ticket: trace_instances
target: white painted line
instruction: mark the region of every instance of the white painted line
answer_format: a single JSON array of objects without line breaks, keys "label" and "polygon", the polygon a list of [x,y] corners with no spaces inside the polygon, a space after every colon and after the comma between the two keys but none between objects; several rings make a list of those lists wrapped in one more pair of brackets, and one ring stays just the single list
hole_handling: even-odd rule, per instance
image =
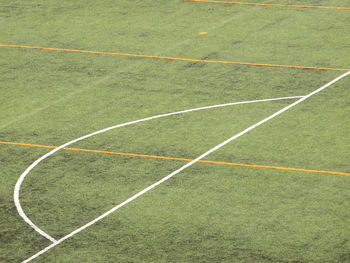
[{"label": "white painted line", "polygon": [[25,213],[21,205],[19,196],[20,190],[21,185],[24,179],[30,171],[42,161],[59,150],[72,144],[98,134],[100,134],[113,129],[138,123],[154,119],[180,114],[202,110],[228,106],[243,104],[263,102],[282,100],[301,98],[303,96],[294,96],[292,97],[287,97],[267,99],[255,100],[222,104],[202,107],[191,109],[170,113],[164,114],[129,122],[106,128],[73,140],[64,144],[53,150],[44,155],[31,164],[22,174],[19,178],[15,186],[14,193],[14,200],[17,210],[19,214],[25,221],[27,223],[40,234],[51,241],[56,243],[56,240],[33,223]]},{"label": "white painted line", "polygon": [[164,182],[168,180],[175,175],[180,172],[192,165],[203,158],[227,144],[264,123],[270,120],[286,111],[307,99],[312,96],[316,94],[350,74],[350,71],[340,76],[318,89],[301,98],[295,102],[287,106],[252,126],[226,140],[203,154],[192,161],[186,164],[162,179],[146,188],[110,210],[90,222],[75,230],[69,234],[60,239],[56,242],[43,249],[34,255],[27,259],[22,262],[24,263],[29,262],[59,244],[83,230],[99,221],[110,214],[152,189]]}]

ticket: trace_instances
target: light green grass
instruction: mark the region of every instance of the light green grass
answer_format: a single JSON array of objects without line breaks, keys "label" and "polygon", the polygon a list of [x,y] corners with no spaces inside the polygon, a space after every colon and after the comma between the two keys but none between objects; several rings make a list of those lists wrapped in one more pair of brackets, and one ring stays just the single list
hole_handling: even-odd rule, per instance
[{"label": "light green grass", "polygon": [[[350,262],[349,223],[349,177],[341,176],[197,163],[155,189],[37,258],[36,262]],[[267,98],[305,95],[339,76],[342,72],[212,64],[0,47],[0,140],[57,146],[86,134],[114,125],[160,114],[209,105]],[[345,10],[327,10],[191,3],[177,0],[157,1],[0,1],[0,44],[8,44],[157,55],[189,58],[322,67],[349,68],[349,42],[350,12]],[[60,151],[40,164],[24,180],[20,196],[24,211],[42,229],[57,239],[64,236],[182,166],[186,162],[90,153]],[[336,171],[350,173],[349,77],[227,145],[205,159],[209,160]],[[154,120],[110,131],[72,145],[81,148],[187,158],[195,158],[225,140],[295,101],[289,100],[227,107],[196,112]],[[0,190],[0,262],[20,262],[47,246],[49,242],[29,227],[18,214],[13,202],[13,188],[19,176],[30,164],[50,150],[0,144],[1,179]],[[346,0],[320,1],[294,1],[280,0],[281,4],[349,6]],[[197,34],[203,31],[209,34],[202,36]]]}]

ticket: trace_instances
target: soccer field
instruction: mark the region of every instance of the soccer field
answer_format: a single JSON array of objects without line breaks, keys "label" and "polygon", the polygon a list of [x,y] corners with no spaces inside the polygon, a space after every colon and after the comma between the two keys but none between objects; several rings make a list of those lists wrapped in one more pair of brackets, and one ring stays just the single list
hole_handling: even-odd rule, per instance
[{"label": "soccer field", "polygon": [[62,0],[8,1],[0,0],[0,244],[0,262],[271,262],[275,263],[350,262],[350,0],[245,0],[241,2],[194,0],[127,0],[75,1]]}]

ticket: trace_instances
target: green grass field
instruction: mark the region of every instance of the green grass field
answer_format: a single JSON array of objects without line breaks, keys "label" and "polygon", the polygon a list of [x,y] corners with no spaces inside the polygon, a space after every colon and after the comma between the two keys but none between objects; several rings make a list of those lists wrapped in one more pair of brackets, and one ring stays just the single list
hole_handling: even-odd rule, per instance
[{"label": "green grass field", "polygon": [[[234,105],[201,110],[154,119],[114,129],[85,139],[68,146],[79,150],[60,150],[41,162],[30,171],[21,184],[19,200],[26,216],[40,229],[59,242],[55,244],[34,230],[20,215],[15,205],[14,188],[21,175],[33,162],[53,149],[45,146],[60,146],[72,140],[105,128],[162,114],[227,103],[307,95],[347,72],[350,67],[350,8],[349,0],[244,0],[251,3],[344,7],[344,9],[331,9],[190,2],[179,0],[90,1],[27,0],[0,1],[0,230],[0,262],[23,262],[52,244],[43,254],[34,257],[31,262],[286,262],[350,262],[350,75],[344,78],[220,148],[194,164],[97,222],[77,233],[73,232],[221,143],[300,99],[296,98]],[[220,61],[282,65],[276,66],[219,63]],[[155,58],[116,55],[109,53],[138,54]],[[75,52],[70,50],[106,52],[102,54]],[[40,49],[34,47],[62,49],[67,51]]]}]

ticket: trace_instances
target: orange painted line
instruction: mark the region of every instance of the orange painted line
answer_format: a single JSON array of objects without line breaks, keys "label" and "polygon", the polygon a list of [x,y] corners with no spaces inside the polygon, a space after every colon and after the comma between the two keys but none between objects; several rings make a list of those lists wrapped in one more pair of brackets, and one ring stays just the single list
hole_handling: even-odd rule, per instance
[{"label": "orange painted line", "polygon": [[240,65],[257,66],[274,67],[284,68],[305,69],[322,70],[345,71],[350,71],[350,69],[336,68],[315,67],[305,66],[285,65],[256,63],[244,62],[222,61],[204,60],[199,59],[181,58],[161,56],[144,55],[124,53],[105,52],[97,51],[79,50],[67,49],[55,48],[51,48],[31,46],[12,45],[4,44],[0,44],[0,47],[22,48],[29,49],[34,49],[54,51],[73,52],[78,53],[99,54],[108,55],[123,56],[143,58],[164,59],[169,60],[186,61],[191,62],[212,63],[229,64]]},{"label": "orange painted line", "polygon": [[48,146],[44,145],[30,144],[23,143],[11,142],[0,141],[0,144],[14,145],[25,146],[35,147],[42,148],[47,148],[54,149],[59,147],[56,146]]},{"label": "orange painted line", "polygon": [[97,153],[110,154],[126,156],[141,157],[160,159],[171,160],[187,161],[189,162],[193,160],[191,159],[179,158],[162,156],[148,155],[140,154],[126,153],[116,152],[97,150],[93,150],[77,148],[63,148],[61,149],[68,150],[76,151],[89,152]]},{"label": "orange painted line", "polygon": [[[331,171],[313,170],[308,169],[292,168],[273,166],[246,164],[239,163],[223,162],[204,160],[199,160],[198,162],[202,163],[217,164],[235,166],[258,168],[271,169],[282,170],[302,172],[317,173],[337,175],[341,175],[350,176],[350,173],[338,172]],[[190,162],[194,160],[192,159],[169,157],[164,156],[148,155],[141,154],[125,153],[97,150],[93,150],[77,148],[71,148],[65,147],[61,149],[73,151],[87,152],[107,154],[126,156],[142,157],[158,159],[184,161]],[[0,144],[15,145],[34,147],[43,148],[51,148],[49,149],[59,148],[56,146],[51,146],[32,144],[21,143],[11,142],[0,141]]]},{"label": "orange painted line", "polygon": [[326,6],[314,6],[302,5],[298,5],[278,4],[273,4],[255,3],[239,2],[223,1],[219,1],[201,0],[183,0],[186,2],[197,2],[210,3],[229,4],[245,5],[264,6],[284,7],[304,8],[324,9],[329,9],[346,10],[350,10],[350,8],[346,7],[342,7]]}]

